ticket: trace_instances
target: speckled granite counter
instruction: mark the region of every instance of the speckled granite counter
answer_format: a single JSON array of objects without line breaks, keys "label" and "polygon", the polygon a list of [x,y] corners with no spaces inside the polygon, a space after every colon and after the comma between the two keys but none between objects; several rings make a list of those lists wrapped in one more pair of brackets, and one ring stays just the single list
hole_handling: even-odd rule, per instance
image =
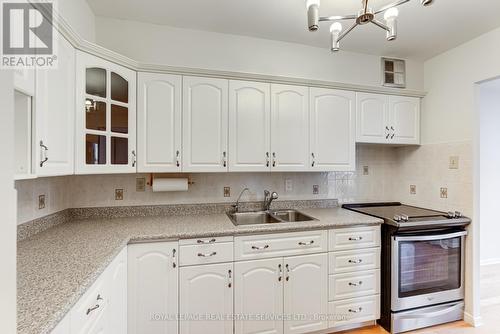
[{"label": "speckled granite counter", "polygon": [[257,226],[234,226],[225,214],[178,216],[137,217],[76,220],[55,226],[18,243],[17,275],[18,279],[18,333],[23,334],[49,333],[58,323],[113,259],[130,241],[174,239],[259,233],[297,231],[315,229],[324,229],[362,225],[381,224],[381,220],[339,208],[328,209],[301,209],[301,211],[320,220],[296,223],[285,223]]}]

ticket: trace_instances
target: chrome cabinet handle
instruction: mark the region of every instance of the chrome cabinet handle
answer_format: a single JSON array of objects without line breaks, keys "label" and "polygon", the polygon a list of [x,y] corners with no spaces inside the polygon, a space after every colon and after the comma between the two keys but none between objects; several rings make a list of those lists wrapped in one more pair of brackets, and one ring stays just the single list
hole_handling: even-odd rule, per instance
[{"label": "chrome cabinet handle", "polygon": [[200,257],[211,257],[216,255],[218,253],[214,251],[215,252],[207,253],[198,253],[197,256]]},{"label": "chrome cabinet handle", "polygon": [[260,247],[254,246],[250,247],[254,250],[261,250],[268,249],[269,247],[269,245],[267,245]]},{"label": "chrome cabinet handle", "polygon": [[228,288],[231,288],[232,286],[232,270],[228,270]]},{"label": "chrome cabinet handle", "polygon": [[360,236],[356,237],[349,237],[348,240],[351,241],[361,241],[363,238]]},{"label": "chrome cabinet handle", "polygon": [[315,154],[313,153],[311,153],[312,159],[311,167],[314,167],[315,165]]},{"label": "chrome cabinet handle", "polygon": [[180,152],[178,149],[176,152],[176,167],[179,167],[180,166],[179,155],[180,157]]},{"label": "chrome cabinet handle", "polygon": [[290,276],[290,269],[288,264],[286,264],[286,270],[287,272],[285,280],[288,281],[289,281],[290,277],[289,274]]},{"label": "chrome cabinet handle", "polygon": [[390,130],[388,126],[385,127],[386,131],[386,139],[389,139],[390,135]]},{"label": "chrome cabinet handle", "polygon": [[358,307],[356,310],[352,309],[347,310],[351,313],[360,313],[362,311],[362,307]]},{"label": "chrome cabinet handle", "polygon": [[42,139],[39,144],[41,149],[40,153],[41,155],[40,167],[43,167],[44,163],[48,161],[48,155],[47,157],[48,148],[45,144],[44,146]]},{"label": "chrome cabinet handle", "polygon": [[216,239],[214,238],[212,239],[211,239],[207,241],[201,240],[197,240],[197,243],[200,244],[208,244],[215,243],[216,241]]},{"label": "chrome cabinet handle", "polygon": [[131,153],[133,157],[132,163],[132,167],[135,167],[136,165],[137,160],[136,158],[136,154],[135,150],[132,150]]},{"label": "chrome cabinet handle", "polygon": [[95,310],[97,310],[100,306],[101,305],[97,304],[96,305],[87,309],[86,314],[87,315],[88,315]]},{"label": "chrome cabinet handle", "polygon": [[314,240],[312,240],[308,242],[299,242],[298,245],[303,246],[311,245],[314,244]]},{"label": "chrome cabinet handle", "polygon": [[266,152],[266,167],[269,167],[270,165],[270,157],[269,152]]},{"label": "chrome cabinet handle", "polygon": [[223,167],[226,167],[227,166],[227,162],[226,158],[227,154],[225,150],[223,153]]},{"label": "chrome cabinet handle", "polygon": [[176,254],[176,249],[173,249],[172,252],[172,258],[173,262],[172,264],[173,268],[176,268],[176,260],[175,262]]},{"label": "chrome cabinet handle", "polygon": [[394,139],[395,135],[395,130],[393,126],[391,126],[392,133],[391,138],[392,139]]},{"label": "chrome cabinet handle", "polygon": [[103,299],[99,293],[96,299],[97,301],[102,300],[103,300]]},{"label": "chrome cabinet handle", "polygon": [[283,273],[282,269],[282,265],[280,263],[278,266],[279,271],[279,275],[278,280],[280,283],[282,280],[282,273]]},{"label": "chrome cabinet handle", "polygon": [[357,264],[362,263],[362,259],[359,259],[355,260],[348,260],[349,263]]},{"label": "chrome cabinet handle", "polygon": [[347,285],[356,287],[362,285],[363,282],[361,281],[357,282],[349,282],[349,284]]},{"label": "chrome cabinet handle", "polygon": [[276,167],[276,153],[274,152],[273,151],[272,156],[273,156],[272,167]]}]

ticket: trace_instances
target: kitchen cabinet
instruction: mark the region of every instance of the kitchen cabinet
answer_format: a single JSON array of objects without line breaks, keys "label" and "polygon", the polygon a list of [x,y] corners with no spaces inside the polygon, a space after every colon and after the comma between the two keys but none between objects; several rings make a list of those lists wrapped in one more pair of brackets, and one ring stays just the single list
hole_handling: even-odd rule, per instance
[{"label": "kitchen cabinet", "polygon": [[109,275],[109,296],[107,313],[109,328],[108,333],[118,334],[127,333],[127,277],[128,273],[127,268],[127,248],[126,246],[113,262],[110,268]]},{"label": "kitchen cabinet", "polygon": [[128,256],[128,334],[178,334],[178,323],[177,319],[178,307],[178,267],[177,260],[178,242],[153,242],[155,243],[135,244],[129,245]]},{"label": "kitchen cabinet", "polygon": [[26,95],[31,96],[35,96],[36,76],[36,72],[35,68],[24,68],[21,67],[13,69],[13,81],[14,89],[19,92]]},{"label": "kitchen cabinet", "polygon": [[270,110],[270,84],[264,83],[240,81],[229,81],[229,171],[270,171],[270,148],[271,144],[270,135],[270,125],[271,121]]},{"label": "kitchen cabinet", "polygon": [[183,115],[182,119],[183,127],[183,153],[182,160],[183,172],[227,172],[228,159],[228,80],[213,78],[183,76]]},{"label": "kitchen cabinet", "polygon": [[184,267],[180,268],[180,292],[179,296],[180,314],[188,318],[180,320],[180,334],[229,334],[233,333],[233,322],[231,317],[233,313],[233,263],[223,263],[221,264],[215,264]]},{"label": "kitchen cabinet", "polygon": [[297,318],[285,319],[284,334],[295,334],[312,332],[322,330],[328,328],[328,323],[326,318],[316,317],[319,315],[324,315],[328,313],[328,264],[327,253],[322,254],[306,255],[291,257],[284,258],[284,273],[285,277],[284,288],[284,313],[287,315],[300,315],[304,318]]},{"label": "kitchen cabinet", "polygon": [[380,94],[356,93],[357,115],[357,120],[356,141],[360,143],[390,144],[405,145],[418,145],[420,142],[420,99],[409,97],[382,95]]},{"label": "kitchen cabinet", "polygon": [[235,301],[234,310],[236,315],[253,315],[264,314],[269,316],[269,319],[235,319],[235,334],[282,334],[284,325],[282,317],[284,311],[283,298],[283,284],[284,280],[283,267],[283,258],[278,258],[247,261],[235,263]]},{"label": "kitchen cabinet", "polygon": [[35,122],[36,130],[36,138],[35,142],[36,174],[41,176],[69,175],[74,173],[74,149],[75,119],[75,49],[63,36],[58,37],[58,59],[57,68],[37,69],[36,74]]},{"label": "kitchen cabinet", "polygon": [[309,169],[309,88],[298,86],[271,84],[271,122],[272,164],[272,171],[305,171]]},{"label": "kitchen cabinet", "polygon": [[181,145],[182,135],[181,120],[182,76],[174,75],[148,73],[138,73],[137,143],[138,172],[181,172]]},{"label": "kitchen cabinet", "polygon": [[320,88],[310,88],[310,171],[355,171],[355,93],[350,91],[337,90]]},{"label": "kitchen cabinet", "polygon": [[76,141],[75,170],[77,174],[118,173],[132,173],[136,171],[136,72],[108,61],[77,50],[76,61]]}]

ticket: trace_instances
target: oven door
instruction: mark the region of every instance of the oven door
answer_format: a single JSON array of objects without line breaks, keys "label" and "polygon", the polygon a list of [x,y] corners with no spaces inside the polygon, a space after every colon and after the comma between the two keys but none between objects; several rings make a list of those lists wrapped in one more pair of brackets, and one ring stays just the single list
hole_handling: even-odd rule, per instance
[{"label": "oven door", "polygon": [[454,231],[452,232],[438,232],[413,235],[396,235],[392,238],[391,275],[392,280],[391,293],[391,311],[398,311],[464,299],[464,244],[466,231]]}]

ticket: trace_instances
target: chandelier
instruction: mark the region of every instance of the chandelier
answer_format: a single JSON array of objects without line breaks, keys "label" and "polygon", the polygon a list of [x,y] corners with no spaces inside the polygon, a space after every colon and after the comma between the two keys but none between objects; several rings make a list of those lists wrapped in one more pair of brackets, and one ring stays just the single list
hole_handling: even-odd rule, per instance
[{"label": "chandelier", "polygon": [[[386,32],[386,39],[389,41],[395,40],[397,36],[397,19],[399,12],[396,7],[412,0],[400,0],[385,6],[377,10],[368,7],[368,0],[362,0],[362,7],[357,14],[344,16],[331,16],[323,17],[319,16],[319,10],[320,0],[306,0],[307,13],[308,17],[308,25],[309,31],[318,31],[320,22],[333,22],[330,27],[331,39],[331,51],[336,52],[340,50],[340,41],[355,28],[359,25],[363,25],[371,23],[385,30]],[[355,22],[348,28],[344,32],[340,20],[354,20]],[[435,0],[421,0],[422,6],[430,6]],[[384,12],[383,21],[377,19],[376,15]]]}]

